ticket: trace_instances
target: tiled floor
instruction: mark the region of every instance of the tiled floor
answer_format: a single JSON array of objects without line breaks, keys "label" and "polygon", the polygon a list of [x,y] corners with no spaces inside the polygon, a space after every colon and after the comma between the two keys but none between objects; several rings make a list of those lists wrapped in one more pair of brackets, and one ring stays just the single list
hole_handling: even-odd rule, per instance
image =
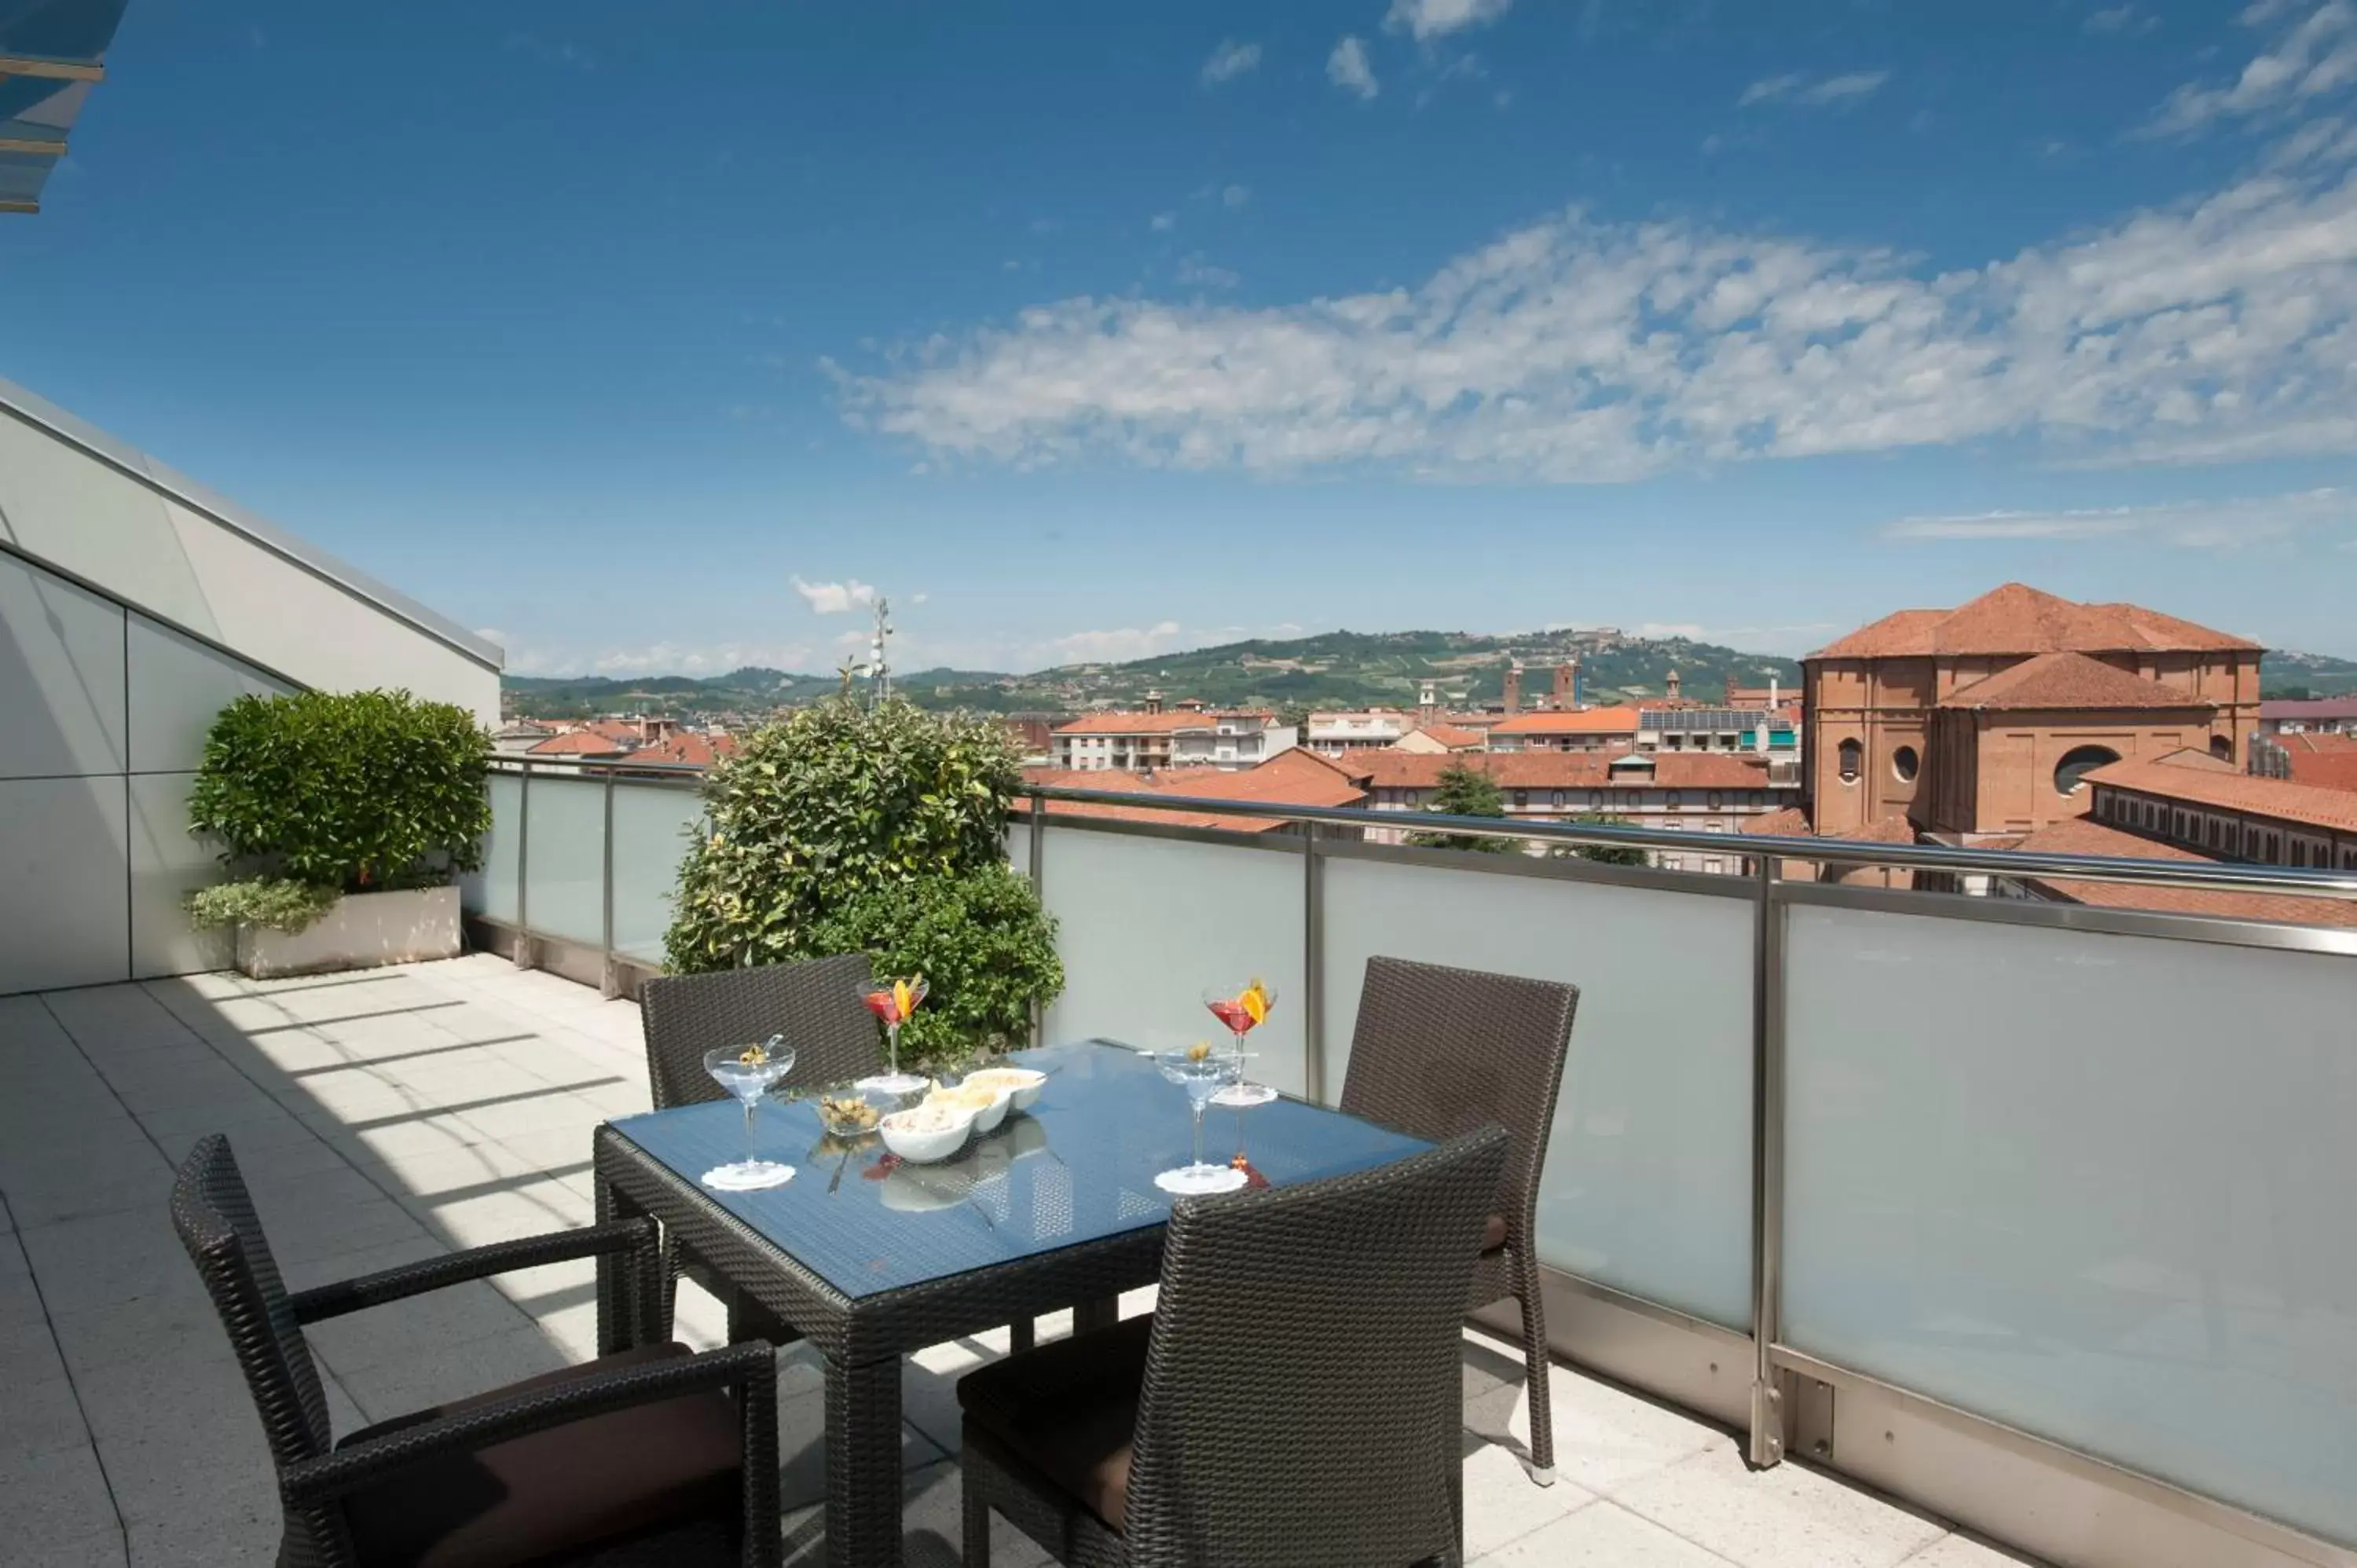
[{"label": "tiled floor", "polygon": [[[269,985],[215,976],[0,999],[0,1557],[50,1565],[266,1563],[279,1517],[259,1426],[216,1319],[165,1214],[171,1168],[201,1133],[229,1133],[290,1283],[298,1288],[461,1246],[588,1222],[587,1130],[604,1116],[647,1107],[636,1007],[490,957]],[[1561,1481],[1535,1488],[1516,1460],[1528,1423],[1513,1353],[1469,1333],[1466,1357],[1468,1552],[1482,1564],[1539,1565],[1968,1568],[2019,1562],[1798,1464],[1752,1475],[1726,1433],[1589,1379],[1561,1372],[1553,1391]],[[589,1265],[567,1263],[320,1324],[311,1334],[339,1431],[590,1354],[595,1313]],[[954,1562],[958,1506],[953,1380],[1004,1348],[1003,1337],[936,1346],[909,1365],[904,1439],[910,1561]],[[800,1351],[784,1359],[780,1384],[789,1544],[795,1561],[819,1560],[822,1410],[817,1368]],[[683,1287],[680,1337],[716,1344],[722,1325],[714,1303]],[[1024,1566],[1044,1559],[1007,1532],[996,1561]]]}]

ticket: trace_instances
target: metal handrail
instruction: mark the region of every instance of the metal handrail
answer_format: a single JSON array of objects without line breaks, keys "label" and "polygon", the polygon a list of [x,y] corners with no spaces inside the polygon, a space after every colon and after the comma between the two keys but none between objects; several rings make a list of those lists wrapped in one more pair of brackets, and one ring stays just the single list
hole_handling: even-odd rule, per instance
[{"label": "metal handrail", "polygon": [[709,770],[695,764],[634,762],[627,758],[592,758],[553,757],[534,757],[511,753],[495,755],[489,760],[492,772],[519,774],[540,768],[569,768],[582,773],[618,774],[649,774],[684,779],[702,779]]},{"label": "metal handrail", "polygon": [[1889,865],[1974,875],[2061,876],[2068,879],[2244,893],[2270,893],[2357,900],[2357,874],[2333,871],[1928,845],[1886,844],[1783,835],[1703,835],[1674,830],[1464,816],[1424,811],[1308,806],[1033,784],[1020,793],[1040,800],[1200,814],[1239,816],[1303,823],[1321,822],[1401,831],[1693,852],[1701,846],[1748,858],[1762,856],[1848,865]]}]

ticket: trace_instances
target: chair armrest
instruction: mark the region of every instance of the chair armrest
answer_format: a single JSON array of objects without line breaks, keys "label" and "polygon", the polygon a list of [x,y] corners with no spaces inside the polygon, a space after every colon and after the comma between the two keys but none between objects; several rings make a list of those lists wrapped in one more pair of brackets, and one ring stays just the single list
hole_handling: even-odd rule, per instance
[{"label": "chair armrest", "polygon": [[660,1230],[650,1219],[631,1218],[579,1229],[497,1242],[292,1294],[290,1305],[297,1324],[308,1324],[466,1282],[524,1268],[594,1256],[636,1252],[641,1271],[651,1271],[659,1251]]},{"label": "chair armrest", "polygon": [[282,1467],[281,1496],[289,1509],[318,1508],[423,1461],[479,1451],[498,1444],[603,1414],[706,1391],[737,1390],[745,1423],[748,1486],[764,1474],[773,1493],[776,1483],[775,1352],[767,1342],[750,1341],[696,1355],[625,1367],[587,1376],[400,1429]]}]

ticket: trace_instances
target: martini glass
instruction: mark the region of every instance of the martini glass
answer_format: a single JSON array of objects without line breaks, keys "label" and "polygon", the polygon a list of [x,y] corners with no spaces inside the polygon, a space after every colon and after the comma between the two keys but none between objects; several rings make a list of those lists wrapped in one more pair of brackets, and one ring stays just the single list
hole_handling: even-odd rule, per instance
[{"label": "martini glass", "polygon": [[702,1176],[703,1184],[721,1191],[754,1191],[783,1185],[796,1175],[793,1167],[756,1157],[754,1140],[754,1112],[757,1101],[791,1070],[796,1057],[793,1048],[784,1046],[781,1036],[774,1036],[763,1045],[717,1047],[705,1053],[705,1070],[745,1108],[746,1155],[743,1161],[713,1167]]},{"label": "martini glass", "polygon": [[887,1074],[860,1079],[859,1088],[886,1096],[908,1096],[929,1087],[930,1080],[920,1075],[902,1073],[898,1065],[898,1036],[899,1029],[928,994],[928,984],[920,975],[866,983],[861,986],[862,1000],[871,1014],[885,1026],[888,1035],[889,1069]]},{"label": "martini glass", "polygon": [[1248,1178],[1242,1170],[1206,1162],[1203,1152],[1203,1121],[1205,1109],[1226,1080],[1230,1070],[1223,1060],[1198,1047],[1194,1050],[1164,1053],[1157,1058],[1164,1077],[1186,1090],[1193,1116],[1193,1164],[1157,1174],[1154,1179],[1159,1188],[1178,1196],[1199,1196],[1232,1191],[1245,1185]]},{"label": "martini glass", "polygon": [[1275,1089],[1248,1080],[1244,1075],[1246,1036],[1265,1020],[1277,999],[1275,991],[1256,978],[1240,987],[1207,988],[1202,994],[1205,1006],[1233,1034],[1233,1051],[1227,1058],[1227,1079],[1213,1095],[1214,1103],[1243,1109],[1267,1103],[1278,1096]]}]

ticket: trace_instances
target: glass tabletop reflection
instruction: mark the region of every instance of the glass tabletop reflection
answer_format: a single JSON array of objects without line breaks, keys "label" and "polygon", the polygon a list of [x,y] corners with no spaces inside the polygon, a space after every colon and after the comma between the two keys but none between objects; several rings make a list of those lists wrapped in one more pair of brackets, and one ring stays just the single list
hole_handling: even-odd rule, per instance
[{"label": "glass tabletop reflection", "polygon": [[[825,1134],[810,1102],[765,1101],[756,1114],[756,1154],[799,1167],[786,1186],[756,1192],[699,1191],[850,1297],[863,1297],[1165,1222],[1173,1199],[1155,1186],[1155,1176],[1191,1159],[1191,1120],[1186,1095],[1165,1081],[1151,1058],[1103,1041],[1017,1052],[1010,1059],[1049,1075],[1036,1103],[939,1165],[899,1161],[875,1135],[843,1140]],[[1374,1167],[1429,1147],[1424,1141],[1338,1112],[1284,1099],[1240,1112],[1213,1109],[1206,1142],[1216,1159],[1232,1153],[1241,1133],[1253,1169],[1271,1186],[1286,1186]],[[614,1120],[613,1131],[685,1181],[744,1154],[743,1115],[735,1101],[719,1101]]]}]

